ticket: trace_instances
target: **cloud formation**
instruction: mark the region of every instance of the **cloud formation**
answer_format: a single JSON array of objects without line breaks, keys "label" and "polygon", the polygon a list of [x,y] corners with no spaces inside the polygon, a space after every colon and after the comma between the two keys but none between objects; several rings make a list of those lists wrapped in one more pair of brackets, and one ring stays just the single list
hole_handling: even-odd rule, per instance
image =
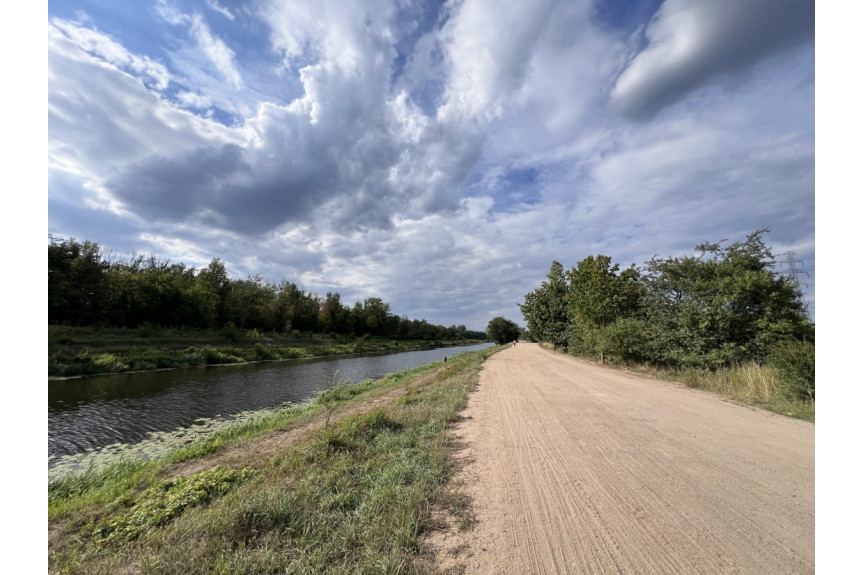
[{"label": "cloud formation", "polygon": [[682,99],[688,94],[714,80],[743,72],[770,55],[812,40],[815,32],[815,18],[814,1],[809,0],[666,0],[644,30],[647,47],[634,56],[619,77],[611,93],[611,105],[624,117],[635,120],[648,120],[662,109]]},{"label": "cloud formation", "polygon": [[[179,4],[159,1],[154,12],[131,2],[122,19],[99,22],[77,10],[49,18],[49,231],[199,265],[220,256],[234,276],[259,273],[274,283],[286,278],[316,293],[340,291],[345,301],[382,296],[396,313],[480,330],[496,314],[520,320],[517,303],[542,280],[553,258],[570,267],[589,254],[604,253],[624,265],[642,263],[652,256],[689,253],[694,245],[771,227],[778,252],[794,249],[814,276],[814,44],[806,31],[807,5],[788,3],[780,18],[773,0],[705,3],[669,0],[640,28],[643,38],[597,22],[593,2],[546,0],[532,4],[467,0],[427,3],[381,0],[368,3],[268,1],[235,5],[203,0]],[[149,30],[150,46],[122,26],[132,20]],[[700,90],[734,77],[734,90]]]},{"label": "cloud formation", "polygon": [[[462,4],[457,18],[450,18],[440,31],[437,42],[447,54],[447,87],[439,107],[429,116],[409,99],[408,90],[389,90],[398,39],[391,31],[395,12],[388,2],[374,8],[345,9],[340,3],[301,5],[274,2],[263,9],[271,28],[273,49],[283,52],[285,65],[296,69],[303,87],[303,95],[284,105],[265,103],[235,131],[249,142],[241,149],[208,145],[170,155],[158,154],[126,166],[104,184],[131,211],[165,221],[197,220],[247,234],[267,233],[281,225],[297,223],[325,210],[328,225],[350,229],[389,228],[396,214],[405,217],[458,210],[458,188],[478,160],[490,122],[497,118],[509,92],[522,83],[528,62],[550,13],[550,6],[526,19],[517,10],[491,11],[491,5],[475,2]],[[212,41],[197,20],[170,12],[168,20],[173,23],[190,21],[203,52],[213,59]],[[230,78],[229,57],[220,68]],[[473,33],[481,27],[486,33],[482,37]]]}]

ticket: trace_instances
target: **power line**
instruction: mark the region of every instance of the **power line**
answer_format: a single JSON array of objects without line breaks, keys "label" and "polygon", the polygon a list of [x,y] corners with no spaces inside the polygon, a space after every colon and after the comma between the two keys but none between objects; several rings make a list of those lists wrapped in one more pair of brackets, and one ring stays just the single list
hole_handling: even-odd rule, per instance
[{"label": "power line", "polygon": [[809,289],[808,283],[800,281],[800,275],[804,275],[809,278],[809,272],[797,268],[798,263],[802,267],[804,263],[800,260],[796,259],[796,253],[793,251],[787,251],[779,255],[785,258],[779,262],[780,266],[785,265],[789,268],[786,276],[795,287],[800,295],[804,308],[808,313],[808,306],[802,295],[801,285]]}]

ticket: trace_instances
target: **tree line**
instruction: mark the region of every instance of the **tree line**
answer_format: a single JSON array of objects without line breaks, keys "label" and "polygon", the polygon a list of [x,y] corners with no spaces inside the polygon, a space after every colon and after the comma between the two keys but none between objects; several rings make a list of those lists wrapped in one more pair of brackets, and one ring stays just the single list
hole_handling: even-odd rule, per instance
[{"label": "tree line", "polygon": [[350,305],[343,303],[339,292],[328,292],[324,297],[306,291],[286,279],[277,284],[264,281],[259,274],[242,279],[231,279],[221,259],[215,258],[205,267],[199,269],[149,256],[136,256],[126,259],[107,257],[97,242],[49,237],[48,252],[48,323],[80,326],[95,325],[136,328],[145,325],[199,329],[217,329],[229,326],[247,330],[362,336],[366,335],[400,339],[438,340],[485,339],[485,332],[470,331],[463,325],[445,327],[393,314],[389,304],[380,298],[370,297]]},{"label": "tree line", "polygon": [[749,234],[746,240],[725,245],[726,240],[698,245],[693,256],[653,258],[640,269],[634,265],[623,269],[607,255],[588,256],[567,271],[558,261],[553,261],[545,280],[519,304],[532,339],[548,342],[571,353],[626,363],[642,363],[664,368],[718,369],[750,362],[771,363],[793,374],[803,395],[814,396],[814,324],[809,318],[799,288],[790,278],[777,272],[774,255],[762,236],[770,230],[760,229]]}]

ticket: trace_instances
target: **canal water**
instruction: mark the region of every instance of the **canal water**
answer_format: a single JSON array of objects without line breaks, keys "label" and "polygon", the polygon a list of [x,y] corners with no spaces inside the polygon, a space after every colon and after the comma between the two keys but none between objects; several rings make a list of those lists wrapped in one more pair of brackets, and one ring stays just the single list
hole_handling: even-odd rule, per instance
[{"label": "canal water", "polygon": [[383,355],[374,355],[343,358],[260,363],[232,366],[218,366],[128,374],[117,374],[49,382],[48,399],[48,458],[49,478],[55,478],[67,472],[111,462],[120,457],[145,458],[153,457],[226,426],[258,415],[262,412],[308,401],[333,384],[348,380],[357,383],[432,362],[463,352],[482,349],[494,345],[487,343],[472,346],[450,347]]}]

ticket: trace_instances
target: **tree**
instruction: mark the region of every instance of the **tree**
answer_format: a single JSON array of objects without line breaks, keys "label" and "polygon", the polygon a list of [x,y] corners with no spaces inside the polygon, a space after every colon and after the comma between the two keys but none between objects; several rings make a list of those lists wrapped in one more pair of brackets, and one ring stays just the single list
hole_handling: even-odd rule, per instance
[{"label": "tree", "polygon": [[292,282],[283,280],[279,286],[276,301],[279,329],[303,331],[317,331],[319,326],[321,303],[319,298],[310,292],[307,293]]},{"label": "tree", "polygon": [[224,264],[219,258],[213,258],[207,267],[200,270],[197,276],[197,292],[201,316],[200,323],[205,327],[212,328],[222,326],[227,320],[227,301],[231,288],[231,281]]},{"label": "tree", "polygon": [[364,300],[362,304],[362,315],[369,332],[373,335],[387,335],[388,319],[390,315],[390,304],[385,302],[380,298],[371,297]]},{"label": "tree", "polygon": [[566,274],[569,284],[567,298],[572,325],[570,330],[571,344],[580,352],[589,354],[602,352],[602,332],[617,321],[635,316],[640,309],[643,290],[637,269],[633,266],[619,273],[619,264],[611,264],[610,256],[598,255],[585,258]]},{"label": "tree", "polygon": [[587,256],[566,274],[570,288],[568,296],[570,312],[576,323],[591,328],[597,328],[608,325],[619,319],[630,316],[637,308],[639,298],[638,271],[633,266],[618,274],[619,264],[611,265],[611,258],[605,255]]},{"label": "tree", "polygon": [[72,238],[61,241],[49,236],[48,257],[48,313],[49,323],[62,323],[66,322],[78,325],[85,325],[101,321],[104,295],[104,276],[109,264],[103,260],[99,245],[91,241],[79,242]]},{"label": "tree", "polygon": [[275,319],[270,319],[271,325],[267,326],[263,321],[271,312],[268,308],[276,297],[276,286],[264,281],[261,275],[257,274],[244,280],[231,280],[227,300],[228,315],[227,319],[240,329],[245,329],[275,327]]},{"label": "tree", "polygon": [[556,347],[567,347],[570,328],[570,316],[568,312],[567,296],[569,288],[564,275],[563,267],[558,261],[553,261],[547,277],[548,281],[543,282],[539,288],[530,293],[525,295],[525,303],[519,305],[530,332],[535,339],[551,343]]},{"label": "tree", "polygon": [[161,326],[214,329],[230,325],[233,329],[300,332],[433,340],[485,339],[485,333],[468,330],[464,325],[442,326],[393,314],[389,303],[373,296],[357,303],[351,308],[344,305],[338,292],[328,292],[324,298],[305,291],[292,282],[284,280],[277,286],[266,281],[257,273],[244,280],[231,280],[224,263],[216,257],[205,267],[197,269],[151,256],[135,255],[127,259],[115,260],[109,251],[107,259],[97,243],[62,240],[49,235],[48,256],[48,324],[92,325],[97,324],[115,327],[139,327],[145,324]]},{"label": "tree", "polygon": [[489,339],[500,345],[518,339],[520,331],[518,325],[513,322],[502,317],[496,317],[489,321],[486,333]]},{"label": "tree", "polygon": [[347,321],[347,316],[350,311],[341,302],[341,297],[339,292],[327,292],[326,296],[321,300],[319,312],[319,325],[322,333],[345,333]]},{"label": "tree", "polygon": [[712,368],[744,361],[764,361],[774,347],[789,340],[814,341],[814,329],[805,314],[799,291],[786,277],[772,273],[775,263],[771,250],[764,243],[762,237],[768,230],[760,229],[749,234],[746,240],[723,247],[723,241],[696,246],[697,256],[654,258],[647,264],[646,282],[651,322],[657,327],[664,353],[664,363]]}]

